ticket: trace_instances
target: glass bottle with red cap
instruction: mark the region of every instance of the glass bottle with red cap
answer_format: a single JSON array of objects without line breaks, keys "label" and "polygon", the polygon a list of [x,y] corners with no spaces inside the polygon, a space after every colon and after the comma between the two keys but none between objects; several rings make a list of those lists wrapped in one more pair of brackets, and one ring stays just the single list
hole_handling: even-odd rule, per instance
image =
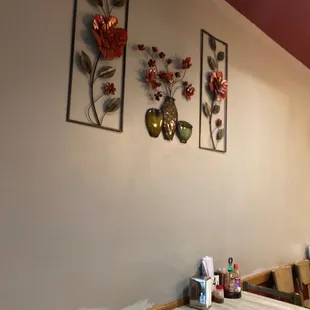
[{"label": "glass bottle with red cap", "polygon": [[238,264],[234,264],[233,275],[235,287],[234,294],[234,298],[241,298],[241,281],[239,269],[239,265]]}]

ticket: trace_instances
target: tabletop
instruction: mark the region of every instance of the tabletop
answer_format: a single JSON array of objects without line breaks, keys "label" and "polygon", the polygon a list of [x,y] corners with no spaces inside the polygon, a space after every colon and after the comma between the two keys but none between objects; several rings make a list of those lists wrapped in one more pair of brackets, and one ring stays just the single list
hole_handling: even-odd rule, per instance
[{"label": "tabletop", "polygon": [[[242,298],[238,299],[225,299],[225,303],[221,304],[212,303],[210,310],[300,310],[304,308],[284,302],[283,302],[270,298],[255,294],[247,292],[242,292]],[[183,310],[188,310],[191,309],[187,306],[183,306],[176,309]]]}]

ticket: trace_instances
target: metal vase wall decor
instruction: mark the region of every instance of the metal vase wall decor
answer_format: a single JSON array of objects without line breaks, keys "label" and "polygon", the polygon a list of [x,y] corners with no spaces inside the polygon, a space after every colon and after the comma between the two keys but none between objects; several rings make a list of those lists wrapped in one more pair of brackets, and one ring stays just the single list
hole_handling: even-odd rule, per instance
[{"label": "metal vase wall decor", "polygon": [[181,90],[185,98],[189,101],[195,92],[195,88],[185,80],[186,72],[192,65],[190,56],[182,60],[178,59],[173,60],[166,57],[166,55],[156,47],[149,47],[139,44],[136,49],[145,53],[148,58],[148,60],[146,68],[142,70],[142,80],[145,82],[152,97],[158,101],[164,100],[160,109],[148,109],[146,112],[146,126],[151,137],[157,138],[162,130],[163,135],[166,140],[173,140],[175,134],[176,132],[181,143],[186,143],[191,136],[193,127],[192,125],[185,121],[179,120],[179,116],[174,97],[176,91]]},{"label": "metal vase wall decor", "polygon": [[125,67],[127,37],[127,30],[128,12],[129,0],[74,0],[74,10],[72,35],[71,62],[68,99],[67,112],[66,121],[75,123],[118,132],[123,132],[123,113],[124,91]]},{"label": "metal vase wall decor", "polygon": [[227,57],[228,49],[228,45],[224,42],[216,38],[204,30],[201,30],[201,76],[200,99],[200,108],[199,147],[202,149],[211,150],[221,152],[227,152],[227,98],[228,84],[227,80],[228,70],[228,61]]}]

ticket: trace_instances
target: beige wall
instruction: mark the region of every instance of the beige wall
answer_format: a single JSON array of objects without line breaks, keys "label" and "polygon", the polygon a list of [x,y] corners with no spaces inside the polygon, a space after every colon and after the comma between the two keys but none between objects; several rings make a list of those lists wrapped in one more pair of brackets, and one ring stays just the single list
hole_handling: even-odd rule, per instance
[{"label": "beige wall", "polygon": [[198,149],[199,94],[189,104],[177,97],[179,109],[195,127],[192,139],[184,146],[176,140],[170,143],[149,137],[144,127],[144,112],[151,106],[137,77],[137,71],[140,67],[140,54],[128,49],[124,133],[118,134],[71,124],[65,122],[70,46],[72,1],[54,0],[46,1],[31,0],[27,1],[7,1],[1,5],[1,122],[0,288],[0,310],[75,310],[81,307],[104,307],[118,309],[144,299],[160,304],[179,298],[201,255],[213,255],[217,266],[226,266],[227,256],[234,256],[244,274],[303,257],[306,242],[310,241],[309,221],[310,137],[309,71],[257,29],[222,0],[131,0],[129,27],[129,44],[140,43],[157,45],[169,54],[177,53],[181,56],[192,56],[194,64],[188,77],[199,89],[199,30],[203,28],[229,43],[229,62],[228,153],[223,155]]}]

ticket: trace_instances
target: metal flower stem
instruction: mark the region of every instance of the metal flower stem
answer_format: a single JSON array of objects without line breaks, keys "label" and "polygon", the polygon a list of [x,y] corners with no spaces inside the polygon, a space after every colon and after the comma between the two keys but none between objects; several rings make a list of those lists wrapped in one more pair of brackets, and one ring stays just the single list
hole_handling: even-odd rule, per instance
[{"label": "metal flower stem", "polygon": [[[184,78],[186,74],[186,69],[184,69],[183,75],[181,79],[177,81],[175,81],[172,85],[171,92],[173,89],[173,88],[177,82],[183,82]],[[182,88],[182,84],[181,86],[175,88],[174,92],[173,92],[172,96],[173,98],[175,94],[178,89]]]},{"label": "metal flower stem", "polygon": [[106,2],[107,9],[108,13],[109,16],[110,14],[110,9],[109,4],[109,0],[104,1]]},{"label": "metal flower stem", "polygon": [[216,64],[216,72],[218,72],[218,61],[216,53],[216,51],[214,51],[214,57]]},{"label": "metal flower stem", "polygon": [[105,111],[107,112],[104,112],[101,118],[101,121],[100,124],[101,122],[101,126],[104,119],[105,115],[109,112]]},{"label": "metal flower stem", "polygon": [[95,103],[105,95],[104,91],[100,96],[96,97],[98,98],[94,100]]},{"label": "metal flower stem", "polygon": [[[158,70],[154,56],[154,55],[149,52],[150,51],[145,50],[147,54],[149,54],[152,59],[155,63],[155,69],[158,76],[159,71]],[[166,90],[166,94],[168,97],[169,93],[169,92],[166,84],[164,83]]]},{"label": "metal flower stem", "polygon": [[216,98],[215,98],[212,103],[211,106],[211,111],[209,119],[209,128],[211,141],[213,149],[215,150],[216,148],[213,135],[212,124],[213,109],[215,101],[216,101]]},{"label": "metal flower stem", "polygon": [[[214,104],[216,100],[216,95],[212,103],[211,107],[211,111],[209,121],[209,125],[210,137],[213,149],[216,150],[217,146],[218,145],[215,145],[213,134],[212,126],[212,122],[213,110]],[[214,49],[214,57],[216,64],[216,72],[218,72],[218,62],[216,52]]]},{"label": "metal flower stem", "polygon": [[94,78],[97,67],[101,54],[101,52],[99,52],[94,66],[93,71],[90,77],[90,89],[91,103],[91,107],[95,118],[96,124],[97,126],[101,126],[101,125],[96,109],[95,105],[94,92]]},{"label": "metal flower stem", "polygon": [[173,98],[177,90],[183,87],[184,86],[180,86],[176,88],[175,89],[172,96]]},{"label": "metal flower stem", "polygon": [[[104,17],[106,19],[108,19],[112,12],[114,7],[114,6],[113,4],[111,8],[110,9],[109,0],[106,0],[105,3],[105,7],[107,8],[104,8],[104,5],[100,6],[101,9]],[[106,11],[107,9],[107,13]]]},{"label": "metal flower stem", "polygon": [[112,5],[111,9],[109,5],[109,0],[106,0],[108,11],[109,16],[111,16],[111,14],[114,8],[114,5]]},{"label": "metal flower stem", "polygon": [[[168,89],[168,94],[171,98],[172,96],[172,89],[173,83],[172,86],[169,82],[169,84],[164,83],[166,87],[167,91]],[[162,61],[165,68],[166,68],[167,73],[168,75],[169,70],[167,62],[166,63],[165,59],[161,58]]]},{"label": "metal flower stem", "polygon": [[107,12],[106,14],[105,10],[103,6],[101,8],[103,15],[106,20],[107,17]]}]

